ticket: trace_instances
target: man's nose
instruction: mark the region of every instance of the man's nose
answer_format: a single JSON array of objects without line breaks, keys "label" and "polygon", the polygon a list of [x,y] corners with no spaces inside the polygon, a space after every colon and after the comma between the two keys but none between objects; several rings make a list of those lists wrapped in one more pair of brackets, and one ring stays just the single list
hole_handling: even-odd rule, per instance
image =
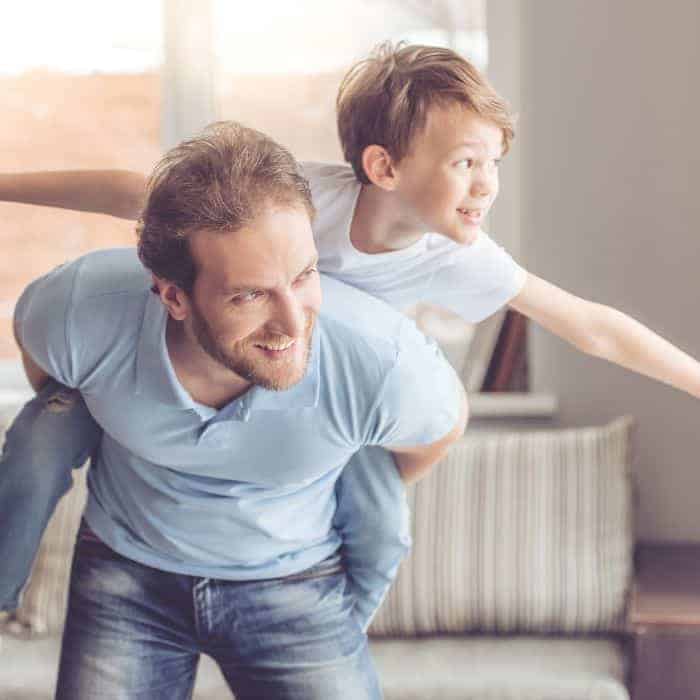
[{"label": "man's nose", "polygon": [[283,296],[279,299],[275,321],[276,321],[276,326],[280,333],[295,338],[302,336],[305,328],[306,316],[303,306],[293,294]]}]

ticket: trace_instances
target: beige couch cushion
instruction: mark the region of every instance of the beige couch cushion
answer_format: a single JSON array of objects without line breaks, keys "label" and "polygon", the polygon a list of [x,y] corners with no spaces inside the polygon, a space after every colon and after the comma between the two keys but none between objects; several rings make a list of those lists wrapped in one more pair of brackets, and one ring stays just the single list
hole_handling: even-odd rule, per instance
[{"label": "beige couch cushion", "polygon": [[385,700],[630,700],[625,686],[626,665],[622,644],[610,639],[578,639],[555,637],[533,637],[485,636],[410,639],[371,639],[372,655],[380,674]]},{"label": "beige couch cushion", "polygon": [[631,580],[633,546],[630,475],[630,418],[621,418],[604,427],[502,434],[469,433],[426,479],[408,491],[413,517],[413,548],[369,631],[375,635],[407,635],[470,631],[493,632],[603,632],[619,629]]}]

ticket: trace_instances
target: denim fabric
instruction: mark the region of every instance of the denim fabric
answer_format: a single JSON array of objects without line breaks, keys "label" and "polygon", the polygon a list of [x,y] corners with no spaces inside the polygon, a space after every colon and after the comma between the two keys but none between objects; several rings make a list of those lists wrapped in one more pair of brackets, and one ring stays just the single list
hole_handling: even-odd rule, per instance
[{"label": "denim fabric", "polygon": [[13,610],[18,606],[20,592],[27,580],[45,527],[59,500],[72,484],[71,469],[80,467],[99,444],[101,431],[90,415],[79,393],[65,387],[50,379],[37,395],[23,407],[7,433],[0,462],[0,560],[2,564],[0,579],[0,610]]},{"label": "denim fabric", "polygon": [[127,699],[132,700],[179,700],[191,697],[199,654],[208,653],[219,665],[237,700],[272,698],[279,700],[376,700],[382,697],[367,645],[367,639],[352,615],[353,601],[348,592],[340,558],[337,553],[306,571],[280,579],[234,582],[163,572],[124,558],[99,541],[84,525],[79,533],[71,579],[68,618],[65,626],[56,696],[57,700]]},{"label": "denim fabric", "polygon": [[333,524],[341,535],[342,541],[341,549],[350,587],[356,602],[354,614],[363,631],[367,629],[396,576],[400,563],[411,547],[410,513],[407,501],[405,487],[391,453],[381,447],[367,446],[356,452],[346,466],[336,486],[337,507]]}]

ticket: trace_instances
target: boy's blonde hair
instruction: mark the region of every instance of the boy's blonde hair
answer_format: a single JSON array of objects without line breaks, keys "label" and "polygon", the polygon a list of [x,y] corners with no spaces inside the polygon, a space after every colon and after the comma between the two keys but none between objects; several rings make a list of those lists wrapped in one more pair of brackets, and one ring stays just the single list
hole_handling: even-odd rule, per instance
[{"label": "boy's blonde hair", "polygon": [[469,61],[450,49],[432,46],[397,44],[386,42],[378,46],[368,57],[351,67],[341,82],[336,102],[338,132],[345,159],[351,164],[358,179],[365,184],[370,184],[362,164],[362,156],[366,147],[374,144],[383,146],[397,164],[409,152],[414,138],[425,126],[429,109],[435,105],[461,104],[502,129],[503,137],[503,154],[507,152],[514,135],[514,117],[507,103],[498,94],[486,79]]}]

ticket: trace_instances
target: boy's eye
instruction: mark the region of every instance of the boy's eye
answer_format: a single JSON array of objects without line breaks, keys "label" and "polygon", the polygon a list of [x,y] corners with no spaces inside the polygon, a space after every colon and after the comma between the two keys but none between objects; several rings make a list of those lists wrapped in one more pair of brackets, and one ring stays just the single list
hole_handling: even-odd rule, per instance
[{"label": "boy's eye", "polygon": [[264,292],[260,290],[251,290],[251,291],[239,294],[231,298],[231,302],[237,305],[249,303],[256,301],[260,299],[264,296]]},{"label": "boy's eye", "polygon": [[457,165],[465,169],[470,169],[473,165],[473,159],[469,158],[465,159],[463,159],[457,162]]}]

